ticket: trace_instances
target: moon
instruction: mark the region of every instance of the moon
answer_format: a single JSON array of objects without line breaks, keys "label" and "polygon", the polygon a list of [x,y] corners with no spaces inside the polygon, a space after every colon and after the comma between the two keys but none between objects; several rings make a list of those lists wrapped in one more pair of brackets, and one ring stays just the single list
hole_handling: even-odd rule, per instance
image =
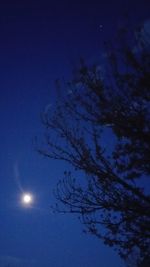
[{"label": "moon", "polygon": [[33,196],[29,193],[24,193],[22,196],[22,203],[27,206],[31,205],[33,201]]}]

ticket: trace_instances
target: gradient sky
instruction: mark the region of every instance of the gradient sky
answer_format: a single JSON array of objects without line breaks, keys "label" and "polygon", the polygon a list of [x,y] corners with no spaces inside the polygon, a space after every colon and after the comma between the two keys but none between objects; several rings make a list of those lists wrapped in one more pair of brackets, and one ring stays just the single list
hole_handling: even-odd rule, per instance
[{"label": "gradient sky", "polygon": [[[0,267],[7,263],[11,263],[13,267],[25,266],[34,267],[122,267],[123,265],[118,256],[110,249],[104,246],[102,242],[91,236],[82,233],[82,227],[76,217],[70,215],[52,214],[50,207],[55,201],[52,192],[62,173],[66,168],[66,164],[42,158],[34,149],[32,142],[34,136],[41,136],[43,132],[40,120],[40,115],[47,105],[54,105],[56,98],[54,82],[56,78],[70,77],[71,69],[81,55],[91,61],[100,58],[102,43],[105,39],[111,39],[114,33],[123,21],[123,15],[127,10],[134,25],[149,19],[150,4],[148,0],[112,1],[104,0],[100,1],[48,1],[49,5],[43,1],[31,1],[28,5],[27,1],[13,1],[0,4],[0,121],[1,125],[0,138],[0,228]],[[22,190],[33,192],[35,200],[32,210],[23,207],[20,201]]]}]

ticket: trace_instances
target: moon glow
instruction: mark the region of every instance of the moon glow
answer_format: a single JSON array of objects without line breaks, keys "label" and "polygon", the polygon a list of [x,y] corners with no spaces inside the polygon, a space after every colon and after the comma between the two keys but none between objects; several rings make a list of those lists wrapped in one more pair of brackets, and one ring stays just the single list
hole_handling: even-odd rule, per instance
[{"label": "moon glow", "polygon": [[24,193],[22,197],[22,202],[27,206],[28,206],[33,202],[33,198],[31,194],[28,193]]}]

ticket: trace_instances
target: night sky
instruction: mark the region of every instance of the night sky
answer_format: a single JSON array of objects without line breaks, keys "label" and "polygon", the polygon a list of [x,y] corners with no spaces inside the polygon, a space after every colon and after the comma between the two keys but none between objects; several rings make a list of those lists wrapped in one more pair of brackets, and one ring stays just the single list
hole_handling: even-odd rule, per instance
[{"label": "night sky", "polygon": [[[69,215],[53,214],[50,207],[55,201],[53,191],[58,180],[67,167],[64,163],[46,159],[40,156],[34,149],[33,140],[35,136],[41,137],[44,131],[41,124],[40,114],[48,106],[54,106],[56,99],[54,80],[64,77],[69,80],[73,65],[77,63],[81,55],[91,62],[100,58],[102,51],[102,44],[104,40],[111,39],[118,28],[123,22],[123,16],[126,10],[130,17],[131,24],[135,25],[149,21],[150,1],[124,1],[107,1],[62,1],[43,2],[31,1],[28,5],[27,1],[22,1],[0,4],[0,123],[1,127],[0,136],[0,253],[0,267],[10,263],[10,267],[51,267],[122,267],[123,263],[114,251],[104,246],[101,241],[82,232],[83,227],[76,217]],[[31,209],[26,207],[21,202],[22,191],[32,192],[34,199]]]}]

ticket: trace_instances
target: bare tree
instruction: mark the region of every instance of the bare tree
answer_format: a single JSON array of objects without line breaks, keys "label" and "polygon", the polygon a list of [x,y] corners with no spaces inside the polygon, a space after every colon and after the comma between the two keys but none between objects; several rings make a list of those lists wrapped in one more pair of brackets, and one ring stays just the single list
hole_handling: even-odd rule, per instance
[{"label": "bare tree", "polygon": [[[113,246],[118,249],[120,256],[126,259],[132,254],[134,250],[138,251],[138,258],[139,262],[148,257],[150,250],[150,198],[144,187],[144,181],[148,182],[150,171],[150,93],[150,57],[149,44],[143,36],[143,32],[140,29],[136,34],[135,40],[129,41],[130,37],[127,32],[120,35],[119,44],[111,45],[107,46],[107,54],[105,68],[97,65],[91,66],[87,66],[82,60],[78,70],[75,75],[74,79],[63,88],[65,97],[56,107],[54,114],[43,113],[43,123],[47,130],[46,137],[46,146],[38,150],[43,155],[53,159],[66,161],[73,166],[75,171],[64,173],[64,178],[59,181],[55,194],[57,199],[64,205],[56,207],[60,212],[78,213],[82,222],[88,232],[103,240],[106,245]],[[109,137],[112,140],[111,145],[107,145]]]}]

